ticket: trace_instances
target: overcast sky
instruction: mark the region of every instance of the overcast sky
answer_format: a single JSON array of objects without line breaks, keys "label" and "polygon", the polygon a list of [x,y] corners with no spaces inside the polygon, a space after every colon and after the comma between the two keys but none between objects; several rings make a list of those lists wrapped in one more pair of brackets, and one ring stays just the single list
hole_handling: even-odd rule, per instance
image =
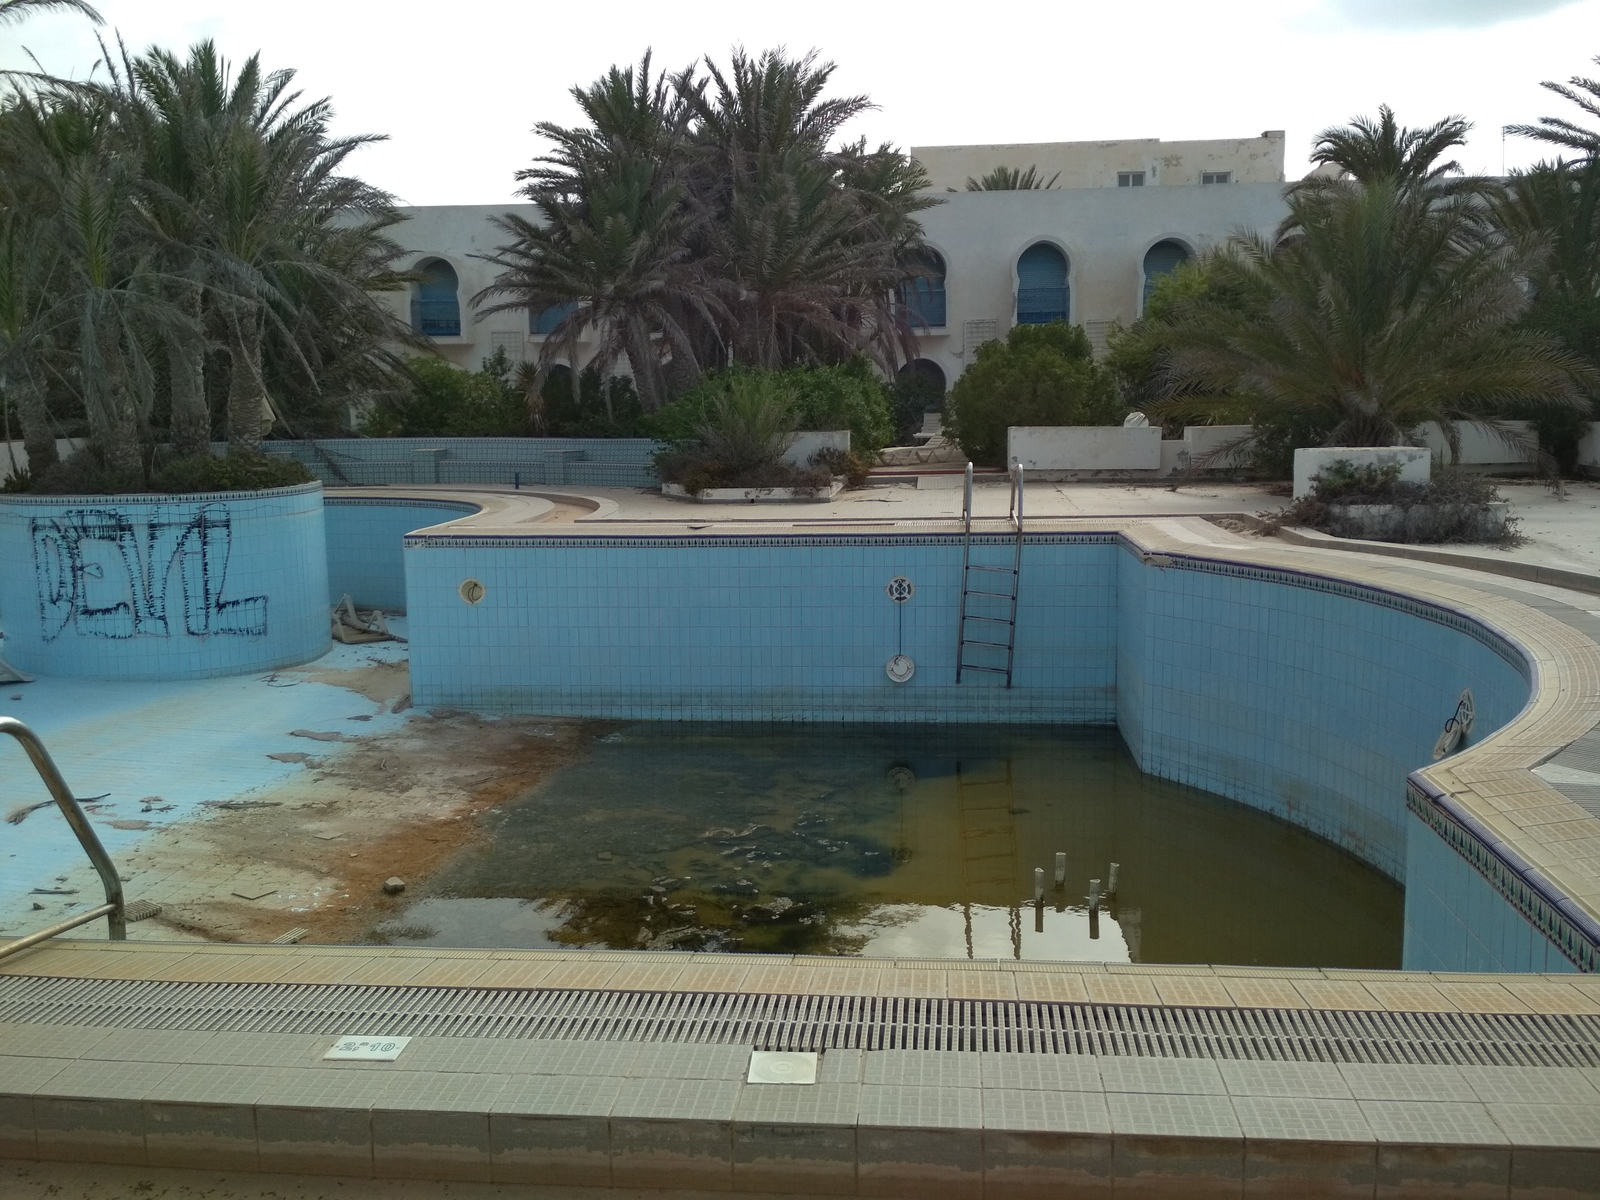
[{"label": "overcast sky", "polygon": [[[1149,137],[1180,139],[1252,136],[1267,128],[1288,131],[1290,178],[1305,172],[1308,145],[1316,131],[1388,102],[1409,125],[1461,112],[1478,126],[1463,159],[1469,170],[1500,172],[1503,125],[1576,110],[1538,87],[1539,80],[1600,73],[1600,0],[1133,0],[1091,5],[996,0],[910,5],[811,0],[780,4],[733,0],[625,0],[579,5],[480,0],[433,3],[338,0],[94,0],[108,22],[101,33],[122,36],[136,51],[156,42],[177,50],[208,36],[236,61],[259,49],[267,67],[294,67],[307,96],[332,96],[341,133],[382,132],[391,139],[353,159],[359,173],[410,204],[497,203],[513,198],[513,172],[539,151],[532,123],[576,118],[567,88],[653,47],[657,64],[676,68],[704,55],[723,61],[730,47],[815,49],[838,64],[836,91],[867,93],[878,106],[852,132],[901,145],[1030,142]],[[0,66],[26,65],[25,48],[53,73],[85,77],[98,57],[94,28],[81,18],[49,14],[0,30]],[[1533,144],[1513,140],[1504,146],[1505,166],[1526,165],[1541,156]]]}]

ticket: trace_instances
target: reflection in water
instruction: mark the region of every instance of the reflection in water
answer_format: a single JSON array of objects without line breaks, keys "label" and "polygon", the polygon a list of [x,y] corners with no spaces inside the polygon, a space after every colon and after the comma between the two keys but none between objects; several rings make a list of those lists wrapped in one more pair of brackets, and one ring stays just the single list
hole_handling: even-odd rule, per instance
[{"label": "reflection in water", "polygon": [[[375,938],[403,944],[641,948],[861,954],[915,958],[989,958],[1393,967],[1400,959],[1401,890],[1393,882],[1325,841],[1238,804],[1138,773],[1113,730],[1050,727],[762,726],[641,723],[622,727],[596,744],[588,759],[563,770],[492,820],[485,844],[463,851],[400,916],[375,930]],[[1106,879],[1111,861],[1121,864],[1119,894],[1092,919],[1084,900],[1090,878]],[[1032,904],[1033,868],[1046,869],[1045,905]],[[1066,854],[1066,883],[1052,888],[1055,853]]]}]

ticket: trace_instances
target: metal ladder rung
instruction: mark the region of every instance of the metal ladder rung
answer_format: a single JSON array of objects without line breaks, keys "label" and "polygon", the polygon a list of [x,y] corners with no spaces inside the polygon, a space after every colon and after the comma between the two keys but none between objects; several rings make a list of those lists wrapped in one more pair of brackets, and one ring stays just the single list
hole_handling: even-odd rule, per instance
[{"label": "metal ladder rung", "polygon": [[1009,567],[996,566],[977,564],[969,564],[965,569],[969,571],[984,571],[1011,574],[1016,574],[1016,569]]},{"label": "metal ladder rung", "polygon": [[1009,618],[1004,618],[984,616],[970,613],[966,615],[966,621],[981,621],[1009,625],[1015,624],[1013,620]]},{"label": "metal ladder rung", "polygon": [[1015,599],[1014,594],[1009,592],[995,592],[978,589],[970,589],[965,589],[966,595],[973,595],[990,596],[1008,599]]},{"label": "metal ladder rung", "polygon": [[963,645],[968,646],[982,646],[1003,649],[1011,649],[1010,643],[993,642],[974,638],[963,638]]},{"label": "metal ladder rung", "polygon": [[964,670],[980,671],[1009,676],[1010,672],[1004,668],[984,666],[977,664],[963,662],[961,665]]}]

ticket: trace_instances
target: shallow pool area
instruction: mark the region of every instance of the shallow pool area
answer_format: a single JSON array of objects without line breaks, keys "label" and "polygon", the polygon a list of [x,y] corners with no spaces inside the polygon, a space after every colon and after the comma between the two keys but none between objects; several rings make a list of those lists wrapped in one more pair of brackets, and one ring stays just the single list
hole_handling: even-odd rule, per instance
[{"label": "shallow pool area", "polygon": [[[487,819],[483,838],[443,869],[404,912],[376,926],[373,939],[409,945],[709,950],[912,957],[1394,968],[1400,963],[1404,893],[1392,879],[1330,842],[1245,805],[1139,772],[1115,730],[1058,726],[763,725],[640,722],[623,724],[597,741],[586,756]],[[1092,880],[1107,888],[1112,861],[1118,864],[1119,888],[1091,918],[1087,898]],[[1034,868],[1044,869],[1044,904],[1033,903]],[[1055,886],[1057,853],[1064,855],[1063,883]]]}]

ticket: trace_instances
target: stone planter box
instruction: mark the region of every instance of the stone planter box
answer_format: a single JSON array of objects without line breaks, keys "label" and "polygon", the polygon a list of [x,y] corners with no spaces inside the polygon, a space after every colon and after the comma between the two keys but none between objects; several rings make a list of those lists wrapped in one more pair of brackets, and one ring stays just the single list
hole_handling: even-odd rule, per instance
[{"label": "stone planter box", "polygon": [[1405,507],[1394,505],[1330,505],[1331,518],[1329,532],[1336,536],[1371,540],[1415,542],[1425,535],[1426,531],[1465,520],[1464,537],[1488,542],[1501,536],[1511,511],[1511,503],[1502,501],[1483,506],[1456,504],[1421,504]]},{"label": "stone planter box", "polygon": [[14,666],[31,674],[125,680],[173,680],[258,672],[314,660],[331,646],[322,485],[312,483],[266,491],[92,496],[5,495],[0,497],[0,612],[5,633],[3,654]]},{"label": "stone planter box", "polygon": [[780,460],[799,469],[809,466],[814,455],[823,450],[849,451],[851,447],[851,432],[847,430],[834,431],[803,431],[791,434],[785,451]]},{"label": "stone planter box", "polygon": [[679,484],[662,484],[662,494],[677,499],[702,503],[792,503],[827,502],[837,496],[844,486],[843,479],[834,479],[828,487],[815,490],[787,488],[727,488],[705,489],[697,495],[691,495]]},{"label": "stone planter box", "polygon": [[1027,472],[1082,471],[1157,471],[1161,465],[1161,428],[1153,426],[1052,426],[1048,427],[1010,427],[1007,438],[1007,461],[1019,460]]},{"label": "stone planter box", "polygon": [[1399,464],[1401,469],[1399,477],[1400,482],[1427,484],[1431,477],[1431,451],[1424,447],[1389,446],[1385,447],[1324,447],[1295,449],[1293,460],[1293,498],[1300,499],[1312,493],[1314,479],[1325,469],[1339,461],[1346,461],[1357,467]]}]

